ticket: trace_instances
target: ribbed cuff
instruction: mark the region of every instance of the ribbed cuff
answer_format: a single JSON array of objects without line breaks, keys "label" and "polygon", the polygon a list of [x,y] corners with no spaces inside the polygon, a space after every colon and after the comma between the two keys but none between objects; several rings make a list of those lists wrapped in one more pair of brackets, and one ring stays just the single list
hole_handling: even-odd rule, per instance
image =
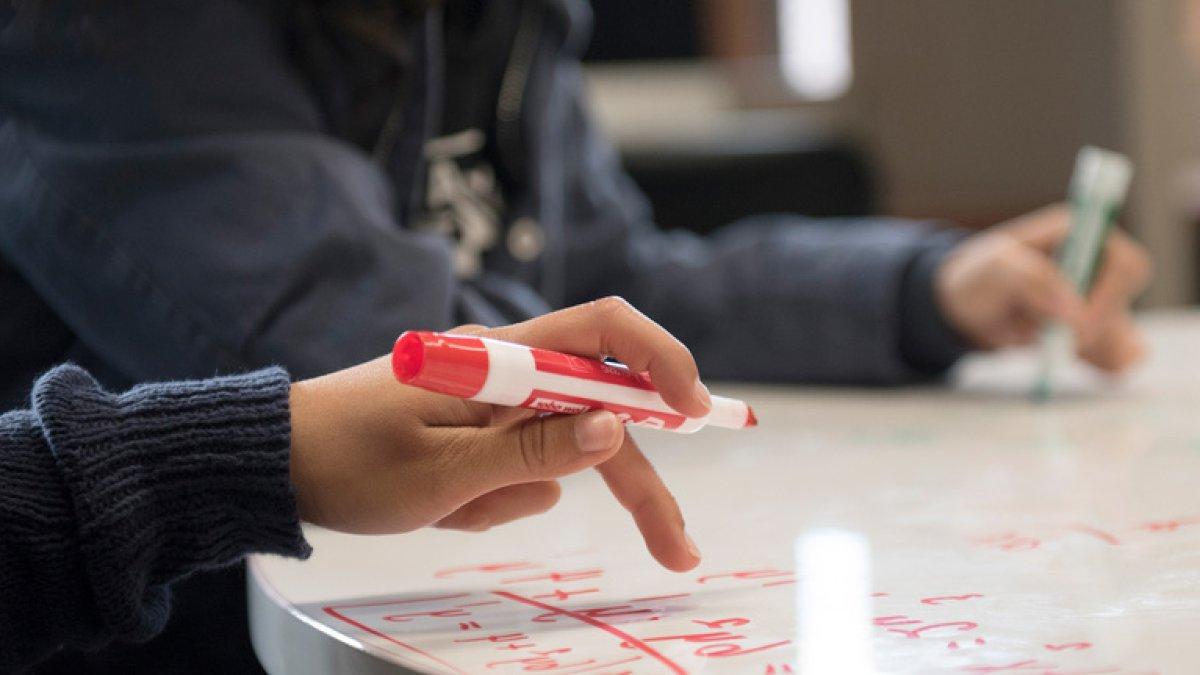
[{"label": "ribbed cuff", "polygon": [[20,672],[59,647],[66,637],[75,646],[99,648],[93,626],[99,623],[82,570],[74,534],[76,529],[68,492],[61,480],[35,415],[24,410],[0,415],[0,672]]},{"label": "ribbed cuff", "polygon": [[290,449],[289,380],[286,372],[278,368],[204,381],[143,385],[117,396],[104,391],[87,372],[70,365],[53,370],[36,382],[32,403],[72,498],[79,528],[80,548],[101,614],[118,635],[135,640],[148,638],[163,627],[169,607],[168,583],[197,570],[229,564],[254,551],[305,557],[311,552],[302,535],[289,472]]},{"label": "ribbed cuff", "polygon": [[914,369],[927,375],[934,376],[942,374],[969,350],[969,345],[948,322],[937,303],[935,284],[936,274],[947,254],[969,235],[962,230],[946,229],[930,236],[924,249],[915,256],[905,273],[901,289],[899,346],[902,358]]}]

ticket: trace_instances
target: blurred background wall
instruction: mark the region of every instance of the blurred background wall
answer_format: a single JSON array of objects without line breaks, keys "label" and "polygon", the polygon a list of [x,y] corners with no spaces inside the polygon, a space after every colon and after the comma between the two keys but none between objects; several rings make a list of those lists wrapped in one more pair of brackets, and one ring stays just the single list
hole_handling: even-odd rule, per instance
[{"label": "blurred background wall", "polygon": [[937,218],[980,228],[1063,197],[1076,151],[1087,142],[1131,153],[1139,169],[1125,221],[1152,250],[1160,270],[1147,304],[1178,304],[1199,299],[1200,212],[1200,0],[671,0],[596,0],[595,39],[587,60],[600,120],[616,138],[632,172],[649,194],[664,225],[707,229],[740,215],[765,211],[796,211],[817,215],[877,213]]}]

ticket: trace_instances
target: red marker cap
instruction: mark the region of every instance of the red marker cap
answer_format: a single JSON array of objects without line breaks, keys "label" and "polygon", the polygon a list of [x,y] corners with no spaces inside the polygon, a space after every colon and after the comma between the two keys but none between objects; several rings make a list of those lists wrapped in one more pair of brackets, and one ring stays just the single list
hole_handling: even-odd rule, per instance
[{"label": "red marker cap", "polygon": [[462,398],[469,398],[477,394],[483,387],[487,379],[489,370],[488,352],[482,340],[476,337],[451,335],[422,331],[407,331],[399,336],[394,346],[392,360],[394,374],[400,382]]}]

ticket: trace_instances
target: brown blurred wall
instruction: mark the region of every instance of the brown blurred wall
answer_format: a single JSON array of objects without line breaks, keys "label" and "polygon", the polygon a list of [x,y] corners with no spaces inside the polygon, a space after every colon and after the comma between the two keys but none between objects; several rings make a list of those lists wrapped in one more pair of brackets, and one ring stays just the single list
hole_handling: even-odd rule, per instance
[{"label": "brown blurred wall", "polygon": [[[900,215],[943,217],[970,226],[983,226],[1063,197],[1076,151],[1084,144],[1096,144],[1132,154],[1139,168],[1127,218],[1159,260],[1160,273],[1150,300],[1160,304],[1195,300],[1197,283],[1196,235],[1185,216],[1179,176],[1182,166],[1200,156],[1200,79],[1188,49],[1200,51],[1200,0],[852,0],[855,82],[844,100],[798,108],[833,123],[861,141],[874,158],[882,179],[882,209]],[[746,59],[772,53],[774,46],[774,0],[701,0],[713,55]],[[747,76],[753,68],[735,67],[743,101],[750,105],[779,104],[778,96],[764,96],[764,78]]]}]

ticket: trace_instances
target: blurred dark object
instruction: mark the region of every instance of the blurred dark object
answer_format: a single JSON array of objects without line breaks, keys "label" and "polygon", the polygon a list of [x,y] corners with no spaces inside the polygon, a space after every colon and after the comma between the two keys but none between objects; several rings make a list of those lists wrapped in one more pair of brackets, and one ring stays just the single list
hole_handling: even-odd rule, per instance
[{"label": "blurred dark object", "polygon": [[653,204],[657,223],[665,227],[682,227],[700,232],[707,232],[742,217],[764,213],[796,213],[812,216],[865,216],[874,210],[873,180],[865,157],[850,141],[831,136],[782,136],[769,145],[742,140],[696,147],[660,147],[624,152],[625,166]]},{"label": "blurred dark object", "polygon": [[[137,644],[119,642],[95,653],[71,649],[64,650],[32,671],[33,675],[132,675],[155,674],[184,675],[267,675],[256,659],[251,645],[245,595],[240,591],[245,585],[245,565],[240,563],[234,566],[197,574],[173,586],[173,613],[164,632],[150,643]],[[194,640],[193,636],[209,631],[215,617],[228,625],[220,640]],[[188,640],[189,649],[186,655],[180,653],[179,646]]]},{"label": "blurred dark object", "polygon": [[592,3],[594,18],[594,24],[592,41],[585,56],[585,61],[605,61],[652,60],[700,57],[702,50],[699,30],[700,18],[697,0],[656,0],[650,3],[643,0],[597,0]]},{"label": "blurred dark object", "polygon": [[[711,129],[697,128],[655,136],[644,129],[616,129],[625,166],[652,202],[659,225],[707,232],[744,216],[765,213],[788,212],[814,216],[852,216],[869,214],[875,206],[873,181],[867,158],[851,140],[804,122],[804,113],[796,109],[793,115],[776,108],[775,112],[723,110]],[[595,0],[592,4],[595,20],[592,42],[584,60],[605,63],[604,68],[656,68],[652,61],[717,57],[720,62],[740,61],[773,49],[771,4],[756,0]],[[636,66],[616,65],[612,62],[642,62]],[[625,105],[638,105],[637,98],[626,101]]]}]

